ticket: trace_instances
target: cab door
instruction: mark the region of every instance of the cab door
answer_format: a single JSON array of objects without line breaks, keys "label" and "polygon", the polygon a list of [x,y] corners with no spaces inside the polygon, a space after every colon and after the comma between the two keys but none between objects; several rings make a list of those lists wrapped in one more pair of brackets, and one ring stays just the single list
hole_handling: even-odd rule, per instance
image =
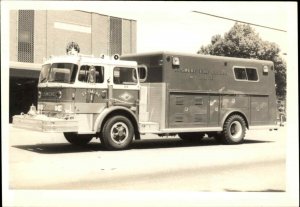
[{"label": "cab door", "polygon": [[78,76],[73,101],[75,112],[77,115],[77,120],[80,122],[78,130],[80,133],[90,132],[94,129],[94,117],[106,108],[107,104],[107,99],[108,89],[106,80],[107,74],[107,66],[99,64],[85,62],[81,64],[78,72]]},{"label": "cab door", "polygon": [[88,64],[82,64],[79,71],[77,88],[77,92],[78,96],[76,96],[77,100],[75,100],[79,103],[88,103],[87,107],[83,107],[83,109],[86,109],[84,113],[88,113],[87,111],[95,109],[95,107],[91,107],[91,105],[94,105],[98,107],[100,106],[99,103],[103,104],[106,102],[107,90],[107,84],[105,80],[105,67],[100,65]]},{"label": "cab door", "polygon": [[112,93],[111,98],[114,105],[119,105],[127,107],[136,107],[139,99],[139,81],[137,77],[137,70],[135,67],[127,66],[115,66],[113,67],[112,68],[112,78],[111,82],[112,88]]}]

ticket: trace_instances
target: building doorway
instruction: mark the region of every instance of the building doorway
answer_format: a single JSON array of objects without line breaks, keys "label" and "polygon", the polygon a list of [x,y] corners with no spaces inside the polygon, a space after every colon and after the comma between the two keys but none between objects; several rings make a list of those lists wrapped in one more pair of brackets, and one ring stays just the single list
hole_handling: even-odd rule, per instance
[{"label": "building doorway", "polygon": [[28,112],[29,108],[32,104],[37,105],[37,89],[38,79],[36,78],[28,78],[10,77],[9,92],[9,123],[12,123],[12,117],[21,113],[21,112],[26,113]]}]

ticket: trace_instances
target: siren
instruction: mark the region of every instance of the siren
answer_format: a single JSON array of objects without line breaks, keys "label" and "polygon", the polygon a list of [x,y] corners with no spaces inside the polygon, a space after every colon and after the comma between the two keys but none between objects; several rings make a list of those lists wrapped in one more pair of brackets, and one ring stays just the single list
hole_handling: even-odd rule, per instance
[{"label": "siren", "polygon": [[114,60],[119,60],[120,59],[120,55],[118,54],[114,54],[113,57]]}]

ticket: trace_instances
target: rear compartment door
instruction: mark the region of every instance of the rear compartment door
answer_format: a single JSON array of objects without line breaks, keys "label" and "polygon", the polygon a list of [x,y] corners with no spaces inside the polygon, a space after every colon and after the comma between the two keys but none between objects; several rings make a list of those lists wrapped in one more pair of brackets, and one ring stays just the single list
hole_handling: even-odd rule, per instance
[{"label": "rear compartment door", "polygon": [[187,94],[179,92],[174,93],[170,93],[169,104],[169,127],[171,128],[192,127],[207,126],[208,120],[208,109],[209,95],[203,94]]},{"label": "rear compartment door", "polygon": [[208,126],[218,126],[219,124],[220,107],[220,96],[216,95],[210,95],[209,108],[209,114]]},{"label": "rear compartment door", "polygon": [[259,125],[268,123],[269,119],[269,100],[268,96],[251,96],[251,125]]}]

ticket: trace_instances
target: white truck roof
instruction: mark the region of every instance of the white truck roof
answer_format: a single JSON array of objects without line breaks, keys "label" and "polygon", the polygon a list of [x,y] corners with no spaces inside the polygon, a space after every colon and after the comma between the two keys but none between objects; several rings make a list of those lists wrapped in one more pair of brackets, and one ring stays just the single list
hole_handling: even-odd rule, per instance
[{"label": "white truck roof", "polygon": [[52,56],[45,61],[44,64],[59,63],[65,63],[84,64],[92,64],[97,65],[101,64],[110,65],[115,65],[131,67],[136,67],[138,62],[134,61],[123,60],[117,59],[118,60],[107,58],[96,57],[81,55],[64,55],[62,56]]}]

